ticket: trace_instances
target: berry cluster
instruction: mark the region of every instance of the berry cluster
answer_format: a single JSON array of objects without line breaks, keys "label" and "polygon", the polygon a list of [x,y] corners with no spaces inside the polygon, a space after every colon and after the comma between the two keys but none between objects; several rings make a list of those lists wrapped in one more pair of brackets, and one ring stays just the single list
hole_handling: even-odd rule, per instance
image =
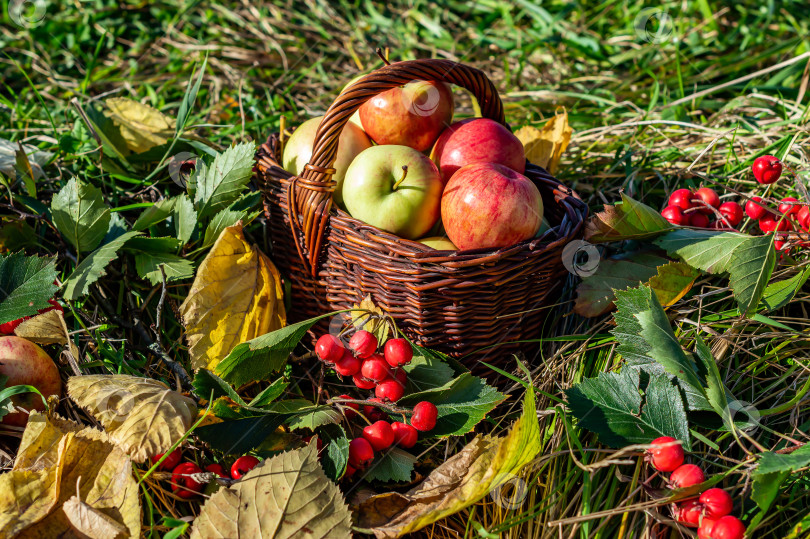
[{"label": "berry cluster", "polygon": [[[200,493],[203,489],[204,485],[199,474],[207,472],[222,478],[239,480],[260,462],[256,457],[249,455],[242,456],[236,459],[230,469],[230,476],[225,470],[221,464],[213,463],[206,466],[204,471],[195,463],[190,461],[182,462],[182,450],[177,448],[166,456],[157,469],[171,472],[171,489],[179,498],[189,499]],[[153,464],[159,461],[165,454],[158,454],[151,458]]]},{"label": "berry cluster", "polygon": [[[349,443],[349,460],[344,479],[348,479],[359,469],[365,468],[373,461],[375,452],[382,451],[394,445],[407,449],[412,447],[418,442],[418,431],[427,432],[435,427],[438,415],[437,407],[428,401],[419,402],[413,408],[410,419],[410,424],[398,421],[389,422],[384,406],[390,407],[404,396],[408,374],[401,368],[412,361],[413,350],[409,342],[403,338],[388,339],[384,344],[382,354],[378,353],[379,343],[373,333],[359,329],[350,339],[346,348],[338,337],[327,333],[316,341],[315,352],[319,359],[331,367],[342,376],[351,377],[356,387],[363,390],[374,390],[375,397],[365,399],[372,404],[363,405],[362,414],[369,424],[362,429],[362,434]],[[360,414],[360,406],[350,395],[344,394],[332,400],[341,407],[347,419],[351,419]]]},{"label": "berry cluster", "polygon": [[743,209],[737,202],[731,201],[721,203],[718,195],[713,189],[702,187],[693,192],[688,189],[678,189],[671,194],[667,206],[661,212],[662,216],[673,225],[724,230],[734,229],[743,219]]},{"label": "berry cluster", "polygon": [[[699,497],[682,501],[674,505],[674,516],[677,521],[686,526],[698,528],[698,539],[742,539],[746,529],[743,523],[736,517],[731,515],[733,507],[733,501],[729,493],[719,488],[710,488],[701,493]],[[657,471],[664,472],[671,472],[668,482],[668,488],[686,488],[703,483],[706,479],[701,468],[693,464],[684,464],[684,451],[680,443],[672,437],[664,436],[651,441],[651,447],[647,452],[646,458]]]}]

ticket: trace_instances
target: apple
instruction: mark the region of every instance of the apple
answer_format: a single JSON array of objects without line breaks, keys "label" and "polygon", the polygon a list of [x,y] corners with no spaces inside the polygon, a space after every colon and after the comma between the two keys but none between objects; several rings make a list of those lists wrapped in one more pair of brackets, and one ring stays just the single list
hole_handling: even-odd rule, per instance
[{"label": "apple", "polygon": [[[349,119],[349,122],[353,123],[362,129],[363,129],[362,123],[360,119],[359,107]],[[351,86],[360,79],[366,75],[364,74],[360,74],[348,82],[340,92],[343,93]]]},{"label": "apple", "polygon": [[441,132],[452,122],[454,107],[453,96],[448,84],[431,81],[413,81],[403,86],[390,89],[371,98],[360,107],[359,111],[362,127],[375,143],[382,145],[405,145],[420,151],[426,151],[431,148]]},{"label": "apple", "polygon": [[524,173],[526,160],[522,143],[508,128],[490,119],[482,118],[471,118],[453,124],[440,135],[431,153],[431,157],[440,169],[445,184],[459,168],[470,164],[488,162],[500,164],[522,174]]},{"label": "apple", "polygon": [[[5,336],[0,338],[0,376],[8,377],[5,386],[9,387],[19,385],[33,385],[46,398],[51,395],[61,395],[61,380],[58,369],[52,360],[42,348],[32,342],[17,336]],[[44,410],[44,404],[40,396],[35,393],[25,393],[12,397],[12,403],[27,410]],[[25,426],[28,419],[28,414],[21,412],[14,412],[6,415],[1,422],[6,425]]]},{"label": "apple", "polygon": [[[332,178],[337,184],[333,196],[334,201],[339,205],[343,205],[342,186],[346,171],[349,165],[359,153],[372,146],[371,141],[361,128],[348,121],[339,136],[337,155],[333,167],[335,171]],[[298,175],[302,173],[306,164],[311,160],[316,131],[324,116],[320,116],[306,121],[294,131],[292,135],[285,144],[282,159],[282,168],[293,174]]]},{"label": "apple", "polygon": [[543,202],[538,188],[525,176],[503,165],[495,163],[475,163],[461,168],[452,175],[443,192],[441,203],[441,215],[448,238],[461,250],[506,247],[535,236],[542,223],[543,215]]},{"label": "apple", "polygon": [[385,145],[368,148],[358,155],[346,172],[343,184],[344,202],[349,213],[354,217],[379,228],[408,239],[415,239],[424,236],[439,219],[443,184],[437,167],[427,156],[410,147],[398,145]]},{"label": "apple", "polygon": [[428,246],[436,250],[457,250],[457,248],[448,238],[441,236],[433,236],[420,239],[419,242]]}]

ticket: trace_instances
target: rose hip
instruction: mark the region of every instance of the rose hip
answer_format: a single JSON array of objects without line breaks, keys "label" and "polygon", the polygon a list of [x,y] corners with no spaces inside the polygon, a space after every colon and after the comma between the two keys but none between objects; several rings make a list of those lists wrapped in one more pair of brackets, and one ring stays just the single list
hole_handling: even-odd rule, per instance
[{"label": "rose hip", "polygon": [[369,441],[364,438],[354,438],[349,445],[349,462],[351,466],[357,469],[363,469],[374,460],[374,451]]},{"label": "rose hip", "polygon": [[321,360],[329,363],[333,363],[343,357],[344,353],[344,347],[338,338],[330,334],[325,334],[320,337],[316,343],[315,348],[315,353]]},{"label": "rose hip", "polygon": [[436,425],[438,415],[438,411],[435,405],[426,401],[421,401],[414,406],[411,418],[411,425],[416,429],[420,431],[425,432],[432,430]]},{"label": "rose hip", "polygon": [[648,457],[655,469],[665,472],[672,472],[683,464],[684,458],[684,452],[680,442],[671,437],[664,436],[656,439],[651,442],[651,448],[647,450]]},{"label": "rose hip", "polygon": [[391,367],[400,367],[407,364],[412,360],[413,354],[413,350],[409,342],[403,338],[398,338],[396,339],[389,339],[384,346],[384,356],[386,360]]},{"label": "rose hip", "polygon": [[771,184],[777,181],[781,175],[783,166],[781,162],[776,157],[769,155],[759,157],[755,160],[752,166],[753,173],[757,181],[761,184]]},{"label": "rose hip", "polygon": [[407,449],[412,447],[418,442],[418,431],[413,426],[400,422],[393,422],[391,426],[394,433],[394,444]]},{"label": "rose hip", "polygon": [[376,337],[368,331],[360,330],[355,333],[351,338],[349,342],[349,348],[353,350],[358,357],[364,359],[372,355],[376,351],[378,344]]},{"label": "rose hip", "polygon": [[379,420],[363,428],[363,436],[371,445],[375,451],[380,451],[390,447],[394,440],[394,433],[390,424],[387,421]]},{"label": "rose hip", "polygon": [[699,498],[700,503],[705,507],[705,514],[713,518],[719,518],[729,514],[733,508],[733,501],[730,495],[722,489],[718,488],[711,488],[702,493]]}]

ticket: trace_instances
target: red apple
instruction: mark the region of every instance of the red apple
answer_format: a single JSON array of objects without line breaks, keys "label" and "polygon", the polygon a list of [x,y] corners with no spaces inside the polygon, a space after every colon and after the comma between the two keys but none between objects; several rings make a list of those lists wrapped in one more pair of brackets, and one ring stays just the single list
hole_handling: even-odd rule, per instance
[{"label": "red apple", "polygon": [[451,177],[444,190],[441,203],[441,214],[447,235],[455,246],[462,250],[485,248],[497,248],[512,245],[535,236],[543,217],[543,202],[538,188],[525,176],[505,166],[495,163],[476,163],[461,168]]},{"label": "red apple", "polygon": [[524,174],[526,160],[522,143],[509,129],[495,121],[484,118],[472,118],[455,123],[446,129],[439,137],[431,153],[431,157],[438,166],[445,184],[458,169],[466,165],[488,162],[503,165],[521,174]]},{"label": "red apple", "polygon": [[[61,381],[58,369],[52,360],[42,348],[32,342],[17,336],[5,336],[0,338],[0,375],[8,377],[5,386],[9,387],[19,385],[31,385],[38,389],[44,397],[61,394]],[[12,403],[28,410],[44,410],[44,405],[40,396],[35,393],[25,393],[12,397]],[[28,414],[21,412],[7,414],[2,420],[3,424],[18,426],[25,426],[28,419]]]},{"label": "red apple", "polygon": [[454,109],[453,96],[449,86],[445,83],[430,81],[413,81],[404,86],[391,89],[373,97],[359,108],[360,119],[364,130],[378,145],[399,145],[408,146],[420,151],[425,151],[431,148],[439,135],[452,121]]}]

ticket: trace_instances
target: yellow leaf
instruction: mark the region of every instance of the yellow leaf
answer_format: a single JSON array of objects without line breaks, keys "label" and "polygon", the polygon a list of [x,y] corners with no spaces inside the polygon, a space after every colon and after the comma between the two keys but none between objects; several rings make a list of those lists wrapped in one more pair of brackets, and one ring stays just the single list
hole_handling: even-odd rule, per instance
[{"label": "yellow leaf", "polygon": [[128,536],[128,532],[127,528],[117,521],[104,513],[81,501],[78,490],[79,488],[77,483],[77,495],[70,498],[63,504],[62,508],[71,525],[80,533],[92,539],[117,539]]},{"label": "yellow leaf", "polygon": [[137,153],[145,152],[152,148],[166,143],[174,135],[175,121],[152,107],[127,98],[110,98],[104,101],[108,108],[108,116],[119,129],[122,137],[130,149]]},{"label": "yellow leaf", "polygon": [[391,329],[390,324],[382,309],[376,306],[369,294],[358,304],[352,306],[355,310],[351,311],[352,323],[356,329],[363,329],[373,334],[377,339],[378,343],[385,342]]},{"label": "yellow leaf", "polygon": [[15,335],[41,345],[52,345],[56,344],[68,347],[75,360],[79,358],[79,353],[78,348],[70,339],[68,330],[62,312],[54,309],[33,317],[21,323],[14,331]]},{"label": "yellow leaf", "polygon": [[287,323],[283,300],[283,289],[279,272],[267,256],[246,242],[240,222],[223,230],[209,253],[198,269],[195,279],[187,298],[180,307],[193,368],[207,368],[212,370],[237,345],[269,332],[282,328]]},{"label": "yellow leaf", "polygon": [[70,398],[90,413],[103,425],[113,441],[136,462],[142,462],[149,458],[166,451],[185,434],[192,424],[197,414],[195,401],[169,388],[160,381],[128,375],[86,375],[70,377],[67,384]]},{"label": "yellow leaf", "polygon": [[[541,437],[536,414],[534,394],[529,390],[525,397],[522,416],[504,437],[478,436],[458,453],[440,465],[418,486],[404,494],[393,492],[372,496],[355,508],[354,513],[360,528],[369,529],[379,538],[394,538],[409,534],[459,511],[489,495],[497,499],[507,483],[515,480],[523,467],[530,463],[541,449]],[[507,502],[515,502],[514,498],[504,495]]]},{"label": "yellow leaf", "polygon": [[316,444],[312,443],[305,448],[286,452],[265,460],[242,479],[228,488],[221,488],[205,503],[200,514],[195,520],[190,536],[194,539],[245,537],[256,539],[284,537],[333,538],[351,538],[351,515],[337,486],[327,478],[318,461]]},{"label": "yellow leaf", "polygon": [[55,468],[34,471],[22,470],[13,470],[0,475],[0,528],[3,537],[13,537],[33,524],[42,520],[51,512],[57,501],[58,491],[57,472]]},{"label": "yellow leaf", "polygon": [[514,133],[524,145],[524,151],[527,159],[534,164],[545,168],[552,174],[556,173],[562,154],[568,146],[573,132],[568,123],[566,110],[562,107],[562,112],[557,112],[544,126],[542,130],[529,126],[524,126]]}]

